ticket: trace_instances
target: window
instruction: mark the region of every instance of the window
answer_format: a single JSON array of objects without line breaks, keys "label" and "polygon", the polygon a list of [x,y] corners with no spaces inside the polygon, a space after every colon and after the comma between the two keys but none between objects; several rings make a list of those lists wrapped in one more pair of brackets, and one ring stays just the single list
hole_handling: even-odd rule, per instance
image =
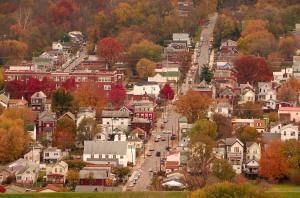
[{"label": "window", "polygon": [[239,152],[239,147],[234,147],[234,152],[238,152],[237,153]]},{"label": "window", "polygon": [[45,156],[48,157],[49,157],[49,153],[45,153]]},{"label": "window", "polygon": [[284,131],[284,136],[286,136],[286,131]]},{"label": "window", "polygon": [[57,169],[56,167],[54,172],[57,173]]},{"label": "window", "polygon": [[60,173],[62,173],[62,168],[60,168]]},{"label": "window", "polygon": [[111,90],[111,85],[104,85],[104,90]]},{"label": "window", "polygon": [[54,153],[54,156],[58,156],[58,153]]},{"label": "window", "polygon": [[295,136],[295,132],[291,132],[291,136]]}]

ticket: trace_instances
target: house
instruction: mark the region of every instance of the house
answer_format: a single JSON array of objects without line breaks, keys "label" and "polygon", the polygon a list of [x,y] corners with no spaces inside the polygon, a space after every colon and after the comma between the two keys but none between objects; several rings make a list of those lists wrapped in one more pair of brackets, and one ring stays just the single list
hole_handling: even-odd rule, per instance
[{"label": "house", "polygon": [[300,120],[300,107],[279,107],[278,112],[278,116],[280,121],[283,122],[299,122]]},{"label": "house", "polygon": [[239,99],[238,104],[243,104],[249,102],[253,102],[254,104],[255,100],[255,94],[253,90],[245,90],[245,91],[241,93],[240,100]]},{"label": "house", "polygon": [[128,94],[138,95],[142,95],[146,94],[151,96],[158,97],[160,91],[160,87],[159,84],[152,82],[139,82],[134,85],[133,90]]},{"label": "house", "polygon": [[219,99],[227,100],[229,101],[233,101],[235,96],[233,89],[229,87],[228,87],[224,88],[224,89],[220,91],[219,95]]},{"label": "house", "polygon": [[256,175],[258,174],[259,162],[259,161],[261,157],[261,147],[260,143],[254,142],[246,142],[246,154],[245,161],[243,167],[243,172],[247,175]]},{"label": "house", "polygon": [[127,141],[104,141],[95,140],[91,141],[85,141],[84,144],[83,161],[93,164],[108,164],[114,166],[118,166],[127,167],[128,162],[129,163],[133,163],[131,164],[135,165],[135,161],[136,151],[134,146],[133,145],[129,145]]},{"label": "house", "polygon": [[108,165],[87,165],[87,166],[80,170],[79,176],[80,178],[79,182],[79,186],[97,186],[111,186],[114,178],[113,174],[111,173],[112,169],[112,167]]},{"label": "house", "polygon": [[26,99],[25,100],[23,96],[21,99],[9,99],[8,104],[8,108],[24,108],[28,107],[28,103]]},{"label": "house", "polygon": [[141,101],[135,102],[132,104],[134,108],[134,116],[140,118],[148,119],[151,123],[153,125],[156,121],[156,104],[153,103],[153,102],[145,100],[146,101]]},{"label": "house", "polygon": [[271,99],[276,100],[276,92],[273,88],[272,86],[272,82],[258,82],[258,100],[261,101],[267,101]]},{"label": "house", "polygon": [[147,132],[144,130],[138,127],[134,129],[130,132],[130,136],[134,136],[140,138],[142,140],[146,140],[147,138]]},{"label": "house", "polygon": [[25,184],[33,184],[37,181],[39,170],[39,165],[30,161],[21,158],[17,160],[8,165],[9,170],[13,172],[16,178],[16,182],[18,183]]},{"label": "house", "polygon": [[180,77],[180,73],[179,69],[180,65],[173,63],[166,62],[168,63],[162,62],[163,66],[162,68],[156,68],[155,71],[156,74],[160,74],[161,76],[166,78],[167,81],[165,82],[178,82],[178,81]]},{"label": "house", "polygon": [[169,152],[166,157],[165,164],[165,172],[168,173],[166,174],[171,173],[175,171],[178,171],[180,168],[180,152]]},{"label": "house", "polygon": [[48,185],[38,190],[37,192],[42,193],[49,193],[62,192],[63,190],[61,187],[53,184],[46,184]]},{"label": "house", "polygon": [[111,111],[103,110],[101,115],[102,119],[102,124],[108,133],[113,134],[114,132],[117,128],[124,132],[128,131],[131,124],[131,120],[130,113],[126,111],[114,111],[116,110]]},{"label": "house", "polygon": [[7,108],[9,103],[9,98],[10,100],[9,93],[7,96],[5,93],[1,93],[0,96],[0,105],[5,108]]},{"label": "house", "polygon": [[152,82],[160,84],[163,84],[167,82],[168,80],[166,79],[168,78],[159,73],[156,74],[152,77],[148,77],[148,82]]},{"label": "house", "polygon": [[78,127],[82,120],[86,118],[88,118],[95,119],[96,117],[96,110],[90,107],[82,108],[83,107],[79,108],[79,112],[77,113],[76,126]]},{"label": "house", "polygon": [[216,62],[230,62],[239,54],[238,45],[237,47],[237,42],[232,40],[229,40],[222,42],[220,47],[215,57],[216,57]]},{"label": "house", "polygon": [[300,78],[300,56],[293,56],[293,66],[292,64],[293,72],[293,76],[298,79]]},{"label": "house", "polygon": [[232,105],[227,102],[217,102],[217,104],[215,104],[213,108],[214,110],[213,109],[214,113],[216,113],[221,114],[227,117],[230,117],[233,111],[233,109]]},{"label": "house", "polygon": [[269,132],[271,133],[275,133],[279,134],[282,126],[282,123],[275,123],[277,124],[273,124],[270,128]]},{"label": "house", "polygon": [[76,117],[73,113],[69,112],[67,112],[65,113],[58,118],[57,120],[65,119],[69,119],[75,123],[76,121]]},{"label": "house", "polygon": [[41,149],[39,148],[33,148],[33,149],[28,152],[29,153],[24,154],[24,159],[32,162],[39,165],[40,164],[41,154]]},{"label": "house", "polygon": [[55,147],[49,147],[43,150],[43,161],[46,163],[55,163],[59,161],[62,157],[62,154],[61,149],[59,149]]},{"label": "house", "polygon": [[192,86],[192,90],[200,93],[205,94],[209,97],[213,99],[215,99],[216,95],[216,87],[214,85],[206,83],[206,81],[201,81],[200,83],[194,84]]},{"label": "house", "polygon": [[146,119],[137,117],[133,117],[133,118],[131,122],[131,127],[132,129],[139,128],[144,129],[142,130],[146,131],[147,135],[150,135],[151,132],[152,124],[149,120],[150,119]]},{"label": "house", "polygon": [[68,171],[68,164],[63,161],[60,161],[58,162],[46,165],[46,177],[47,183],[56,184],[63,184],[65,183]]},{"label": "house", "polygon": [[190,47],[191,47],[191,41],[190,37],[188,33],[173,33],[172,40],[176,42],[177,41],[182,41],[186,42],[187,46]]},{"label": "house", "polygon": [[293,76],[293,68],[283,68],[285,69],[281,69],[281,71],[275,72],[273,72],[273,82],[280,83],[286,82],[287,80]]},{"label": "house", "polygon": [[293,139],[298,140],[299,138],[299,127],[298,125],[288,124],[287,125],[283,125],[280,130],[281,140],[281,141],[285,141]]},{"label": "house", "polygon": [[38,139],[45,139],[49,141],[53,140],[52,139],[52,135],[54,131],[56,124],[56,114],[53,112],[52,112],[45,111],[38,114]]},{"label": "house", "polygon": [[10,177],[13,178],[14,176],[14,172],[11,170],[6,166],[2,166],[1,168],[0,166],[0,184],[4,183],[8,180],[6,179]]},{"label": "house", "polygon": [[241,174],[242,172],[242,167],[244,151],[244,145],[239,139],[235,138],[225,138],[227,139],[222,139],[217,142],[217,146],[214,150],[215,156],[220,159],[224,159],[228,160],[237,174]]},{"label": "house", "polygon": [[31,106],[34,111],[37,111],[42,112],[46,109],[45,108],[47,97],[42,91],[38,91],[40,92],[35,92],[31,97]]},{"label": "house", "polygon": [[260,133],[265,132],[266,126],[265,120],[257,119],[246,119],[234,118],[236,119],[232,119],[232,124],[234,129],[237,129],[244,126],[247,126],[256,128],[256,130]]}]

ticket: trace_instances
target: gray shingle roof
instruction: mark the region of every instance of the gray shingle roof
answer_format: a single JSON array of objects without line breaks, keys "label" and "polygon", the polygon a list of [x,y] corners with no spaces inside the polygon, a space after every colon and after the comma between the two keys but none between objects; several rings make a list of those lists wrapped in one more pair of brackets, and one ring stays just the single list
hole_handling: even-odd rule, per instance
[{"label": "gray shingle roof", "polygon": [[127,111],[108,111],[104,110],[103,112],[102,110],[102,117],[107,118],[112,118],[110,117],[117,118],[128,118],[130,117],[130,113]]},{"label": "gray shingle roof", "polygon": [[127,149],[127,145],[128,145],[127,141],[103,141],[95,140],[93,141],[84,141],[84,154],[109,154],[122,155],[126,155]]}]

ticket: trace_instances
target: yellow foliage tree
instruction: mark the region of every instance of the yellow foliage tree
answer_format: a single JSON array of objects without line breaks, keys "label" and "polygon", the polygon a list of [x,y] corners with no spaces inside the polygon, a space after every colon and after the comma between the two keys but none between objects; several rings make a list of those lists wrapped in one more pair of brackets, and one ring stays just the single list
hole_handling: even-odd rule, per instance
[{"label": "yellow foliage tree", "polygon": [[153,76],[155,73],[155,64],[154,62],[149,60],[150,59],[143,58],[137,63],[136,68],[136,69],[140,78],[145,79],[145,78]]}]

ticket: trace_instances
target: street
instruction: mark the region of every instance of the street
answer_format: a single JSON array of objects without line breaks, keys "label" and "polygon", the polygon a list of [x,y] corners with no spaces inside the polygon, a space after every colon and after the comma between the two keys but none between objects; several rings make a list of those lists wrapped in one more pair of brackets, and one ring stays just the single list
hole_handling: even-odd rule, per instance
[{"label": "street", "polygon": [[[153,173],[153,172],[148,171],[150,170],[158,172],[160,169],[160,157],[156,157],[156,152],[160,152],[161,154],[161,158],[165,157],[167,153],[166,148],[168,145],[168,136],[167,134],[163,134],[162,131],[172,131],[173,129],[174,134],[179,135],[177,134],[178,124],[179,114],[178,114],[172,110],[171,106],[169,106],[168,116],[168,120],[165,124],[165,128],[162,130],[160,130],[160,124],[158,124],[157,130],[158,131],[154,130],[151,138],[147,144],[146,145],[146,155],[149,150],[149,148],[154,148],[154,151],[152,151],[152,156],[148,157],[147,155],[145,159],[141,159],[143,160],[142,164],[135,167],[133,172],[136,170],[140,169],[141,175],[132,189],[132,191],[145,191],[150,190],[146,188],[151,184]],[[155,141],[154,140],[157,135],[159,135],[162,137],[166,137],[166,141],[153,142]],[[169,146],[172,147],[172,142],[173,141],[169,140]],[[173,144],[174,148],[176,148],[176,144]],[[169,134],[169,138],[170,138],[172,134]],[[143,158],[143,156],[140,157]],[[159,120],[158,123],[160,122]]]}]

